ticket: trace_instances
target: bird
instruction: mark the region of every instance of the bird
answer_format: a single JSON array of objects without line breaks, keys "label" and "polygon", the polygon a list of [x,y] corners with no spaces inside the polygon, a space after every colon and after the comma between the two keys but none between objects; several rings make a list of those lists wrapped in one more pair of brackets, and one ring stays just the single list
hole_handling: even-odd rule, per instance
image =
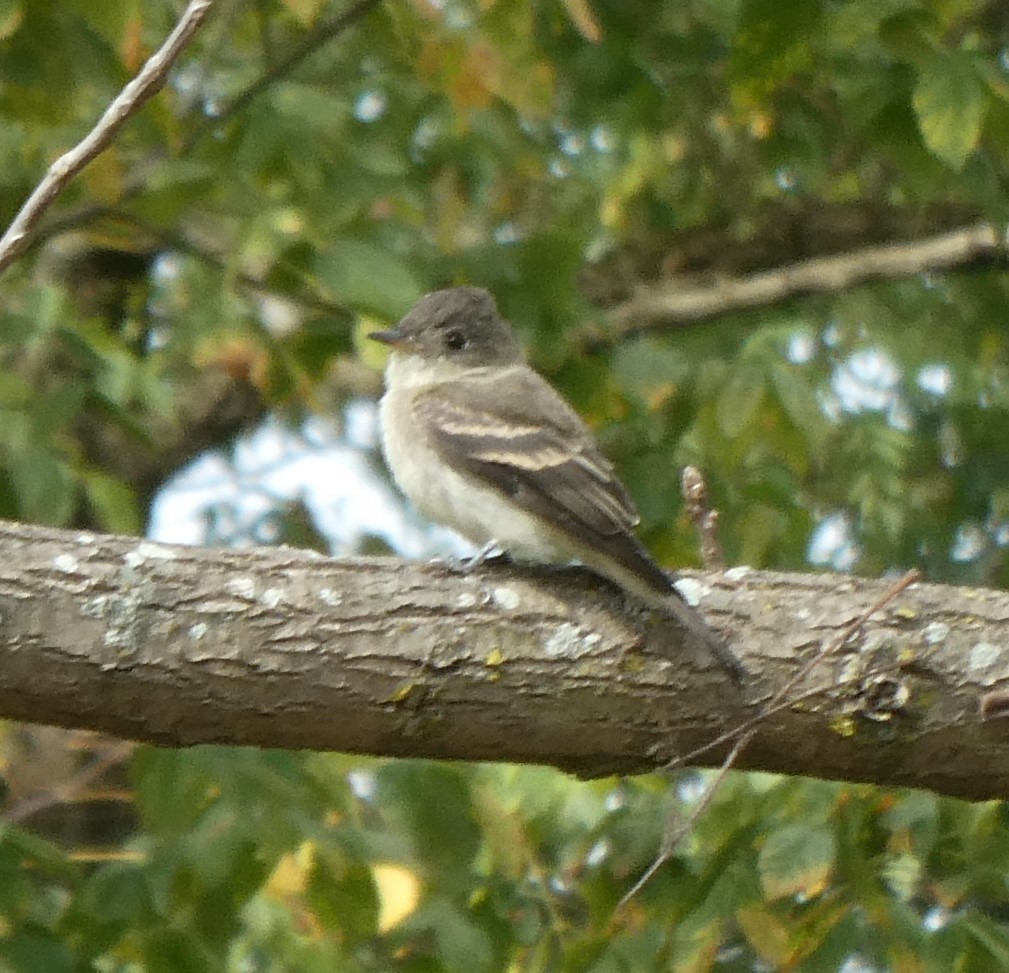
[{"label": "bird", "polygon": [[379,414],[383,451],[396,485],[423,516],[451,528],[485,551],[496,546],[517,564],[560,565],[576,562],[607,578],[651,608],[662,610],[703,642],[736,682],[741,681],[742,666],[724,642],[683,599],[672,576],[657,565],[633,530],[640,521],[632,499],[581,418],[544,377],[527,364],[513,327],[502,317],[490,292],[478,286],[460,286],[426,293],[392,329],[371,332],[368,337],[390,347]]}]

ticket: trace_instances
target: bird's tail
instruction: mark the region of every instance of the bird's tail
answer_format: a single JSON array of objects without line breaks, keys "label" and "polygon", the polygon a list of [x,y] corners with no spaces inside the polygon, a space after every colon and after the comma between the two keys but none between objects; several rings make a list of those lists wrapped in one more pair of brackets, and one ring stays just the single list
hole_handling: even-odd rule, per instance
[{"label": "bird's tail", "polygon": [[718,663],[723,667],[737,684],[742,684],[745,672],[740,662],[723,639],[709,627],[701,617],[684,599],[678,590],[673,586],[671,595],[667,600],[668,609],[685,628],[705,644]]}]

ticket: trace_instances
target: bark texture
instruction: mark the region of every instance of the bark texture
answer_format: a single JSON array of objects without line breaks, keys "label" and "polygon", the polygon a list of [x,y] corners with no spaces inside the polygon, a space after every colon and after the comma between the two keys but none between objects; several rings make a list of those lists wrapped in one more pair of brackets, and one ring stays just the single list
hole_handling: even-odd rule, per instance
[{"label": "bark texture", "polygon": [[[736,568],[725,575],[688,578],[705,616],[729,641],[750,674],[742,691],[673,622],[629,605],[618,591],[582,571],[534,571],[495,567],[464,575],[443,565],[384,559],[330,559],[290,549],[227,551],[167,546],[135,539],[0,523],[0,716],[88,729],[169,745],[216,743],[339,750],[398,756],[537,762],[586,776],[649,771],[747,721],[817,650],[844,631],[887,587],[885,583],[828,575],[782,575]],[[1006,686],[1009,594],[918,584],[901,594],[793,690],[801,698],[762,721],[737,767],[926,788],[971,799],[1009,795],[1009,721],[999,719],[1001,686]],[[725,745],[686,762],[711,765],[725,752]]]}]

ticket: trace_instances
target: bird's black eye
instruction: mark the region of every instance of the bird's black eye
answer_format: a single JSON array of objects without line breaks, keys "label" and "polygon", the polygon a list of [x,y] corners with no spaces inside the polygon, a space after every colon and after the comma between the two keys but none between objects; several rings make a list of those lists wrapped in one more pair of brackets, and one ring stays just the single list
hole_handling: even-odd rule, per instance
[{"label": "bird's black eye", "polygon": [[445,335],[444,341],[446,349],[450,351],[459,351],[465,349],[469,343],[469,340],[463,331],[456,329],[451,329]]}]

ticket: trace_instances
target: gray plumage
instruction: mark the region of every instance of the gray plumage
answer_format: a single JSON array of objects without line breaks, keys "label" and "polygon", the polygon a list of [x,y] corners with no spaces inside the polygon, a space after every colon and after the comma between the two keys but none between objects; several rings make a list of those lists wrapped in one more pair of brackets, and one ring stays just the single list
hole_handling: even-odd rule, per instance
[{"label": "gray plumage", "polygon": [[576,560],[611,579],[652,606],[674,614],[687,629],[703,640],[737,681],[742,669],[724,643],[683,600],[669,575],[656,564],[633,532],[639,518],[632,500],[583,422],[546,380],[525,364],[518,341],[487,291],[469,286],[429,293],[412,308],[395,329],[371,335],[394,348],[387,370],[387,391],[381,406],[384,450],[398,485],[423,513],[481,545],[493,541],[518,561],[554,564]]}]

